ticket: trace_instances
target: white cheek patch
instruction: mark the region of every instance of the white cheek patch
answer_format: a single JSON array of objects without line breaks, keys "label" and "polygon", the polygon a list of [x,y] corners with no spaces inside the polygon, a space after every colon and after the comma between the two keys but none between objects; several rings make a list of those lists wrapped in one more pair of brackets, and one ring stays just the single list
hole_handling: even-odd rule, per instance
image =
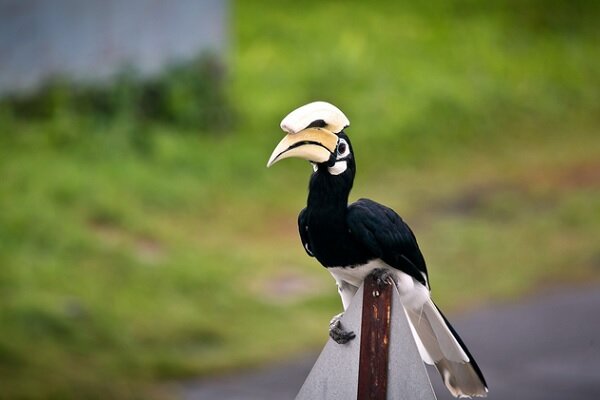
[{"label": "white cheek patch", "polygon": [[346,171],[347,167],[347,161],[338,161],[332,167],[328,167],[328,172],[332,175],[338,175]]},{"label": "white cheek patch", "polygon": [[317,172],[318,170],[318,165],[315,163],[311,162],[310,165],[311,163],[314,172]]}]

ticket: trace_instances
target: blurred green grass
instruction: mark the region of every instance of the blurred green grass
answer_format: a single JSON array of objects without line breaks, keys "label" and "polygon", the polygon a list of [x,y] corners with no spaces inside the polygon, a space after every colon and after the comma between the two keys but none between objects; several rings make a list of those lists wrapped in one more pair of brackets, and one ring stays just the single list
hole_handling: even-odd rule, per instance
[{"label": "blurred green grass", "polygon": [[[598,280],[600,211],[600,68],[598,6],[587,2],[482,2],[456,0],[425,5],[304,2],[235,3],[232,19],[232,47],[225,60],[229,70],[221,85],[202,90],[206,77],[194,66],[182,66],[151,84],[149,98],[137,84],[122,80],[109,89],[86,89],[57,84],[43,102],[0,105],[0,398],[145,398],[170,396],[162,383],[264,362],[318,346],[325,340],[327,320],[342,307],[328,272],[304,254],[296,234],[296,213],[304,206],[309,167],[293,160],[266,171],[266,159],[281,136],[277,124],[288,111],[308,101],[323,99],[342,107],[353,123],[348,130],[357,152],[358,174],[353,198],[370,197],[394,207],[413,226],[430,267],[434,298],[444,307],[457,310],[516,298],[542,286]],[[195,112],[191,104],[202,110],[220,103],[218,115]],[[149,113],[136,109],[145,97],[152,99]]]}]

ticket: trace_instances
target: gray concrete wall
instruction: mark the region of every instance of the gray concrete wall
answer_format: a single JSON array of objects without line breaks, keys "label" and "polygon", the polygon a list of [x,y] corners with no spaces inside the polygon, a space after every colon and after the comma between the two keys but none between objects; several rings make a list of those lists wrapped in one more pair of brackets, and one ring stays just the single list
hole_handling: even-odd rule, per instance
[{"label": "gray concrete wall", "polygon": [[133,66],[145,74],[157,72],[165,63],[191,58],[203,51],[221,52],[225,45],[227,37],[228,5],[226,0],[0,0],[0,94],[10,92],[29,90],[38,86],[47,77],[58,74],[76,80],[96,80],[105,78],[127,65]]}]

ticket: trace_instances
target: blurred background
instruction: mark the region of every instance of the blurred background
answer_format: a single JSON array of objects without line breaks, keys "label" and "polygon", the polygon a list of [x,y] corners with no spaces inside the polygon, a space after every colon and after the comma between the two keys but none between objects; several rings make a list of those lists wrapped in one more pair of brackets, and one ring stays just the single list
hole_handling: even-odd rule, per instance
[{"label": "blurred background", "polygon": [[307,257],[297,236],[296,215],[305,203],[310,166],[286,161],[267,171],[264,164],[282,135],[278,122],[291,110],[309,101],[326,100],[340,107],[353,123],[347,132],[355,147],[358,172],[352,198],[369,197],[395,208],[414,229],[429,266],[434,299],[453,314],[532,297],[542,289],[600,281],[600,3],[584,1],[478,1],[380,2],[202,1],[0,0],[0,398],[173,398],[172,383],[265,364],[319,349],[325,341],[329,318],[342,310],[333,279],[315,260]]}]

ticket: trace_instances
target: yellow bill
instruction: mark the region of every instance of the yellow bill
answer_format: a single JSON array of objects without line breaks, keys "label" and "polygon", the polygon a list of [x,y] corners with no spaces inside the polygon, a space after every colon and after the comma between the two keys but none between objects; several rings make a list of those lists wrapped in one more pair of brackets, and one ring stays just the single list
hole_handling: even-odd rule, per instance
[{"label": "yellow bill", "polygon": [[275,148],[267,164],[268,167],[285,158],[296,157],[317,163],[322,163],[328,161],[331,156],[335,151],[337,144],[338,136],[324,128],[309,128],[299,132],[286,135]]}]

